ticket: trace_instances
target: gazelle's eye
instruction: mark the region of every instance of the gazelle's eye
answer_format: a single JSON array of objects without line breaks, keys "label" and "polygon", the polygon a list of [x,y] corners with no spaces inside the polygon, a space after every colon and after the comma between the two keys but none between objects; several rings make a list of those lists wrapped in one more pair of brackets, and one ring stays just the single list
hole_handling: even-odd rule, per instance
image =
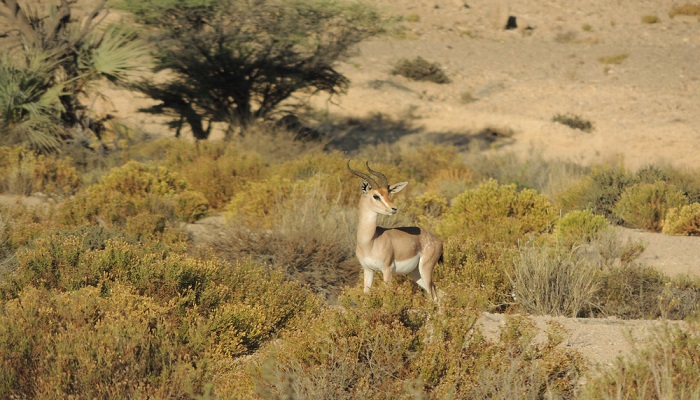
[{"label": "gazelle's eye", "polygon": [[373,198],[376,200],[380,200],[380,196],[376,194],[372,196],[374,197]]}]

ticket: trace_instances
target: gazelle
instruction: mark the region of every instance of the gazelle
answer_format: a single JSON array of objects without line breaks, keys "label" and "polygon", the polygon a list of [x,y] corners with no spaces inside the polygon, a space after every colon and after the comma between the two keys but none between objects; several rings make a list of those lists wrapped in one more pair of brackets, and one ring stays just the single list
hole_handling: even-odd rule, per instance
[{"label": "gazelle", "polygon": [[394,215],[398,210],[389,196],[404,189],[409,182],[403,182],[390,186],[387,178],[383,173],[372,170],[367,161],[366,166],[369,174],[353,170],[348,159],[347,167],[350,172],[363,179],[362,186],[362,194],[359,204],[359,220],[357,232],[356,254],[364,270],[364,292],[368,293],[372,285],[374,272],[382,272],[384,282],[390,283],[393,274],[407,275],[428,293],[433,300],[437,302],[437,296],[432,279],[432,273],[435,266],[441,258],[443,250],[442,240],[433,233],[418,227],[403,227],[389,229],[377,226],[378,215]]}]

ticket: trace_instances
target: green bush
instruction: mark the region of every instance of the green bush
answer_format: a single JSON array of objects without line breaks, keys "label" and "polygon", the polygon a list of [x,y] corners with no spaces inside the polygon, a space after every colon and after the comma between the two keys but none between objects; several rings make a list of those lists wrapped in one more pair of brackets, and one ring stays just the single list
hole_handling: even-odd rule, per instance
[{"label": "green bush", "polygon": [[419,56],[412,60],[408,59],[403,59],[397,62],[391,72],[394,75],[400,75],[412,80],[421,81],[429,81],[434,83],[443,84],[449,83],[450,80],[442,69],[438,63],[432,63]]},{"label": "green bush", "polygon": [[667,213],[663,225],[663,232],[668,234],[683,235],[687,235],[700,236],[700,203],[693,203],[688,205],[684,205],[676,208],[671,208]]},{"label": "green bush", "polygon": [[554,227],[554,236],[564,247],[574,247],[582,244],[589,243],[600,235],[604,231],[611,228],[608,222],[603,216],[594,214],[591,210],[576,210],[568,213],[557,220]]},{"label": "green bush", "polygon": [[584,119],[577,115],[573,114],[556,114],[552,119],[552,121],[565,125],[573,129],[577,129],[585,132],[589,132],[593,131],[594,127],[592,123],[588,120]]},{"label": "green bush", "polygon": [[438,232],[444,237],[476,238],[485,242],[514,244],[530,235],[542,233],[551,229],[556,217],[553,206],[545,197],[530,189],[518,191],[515,185],[499,185],[494,179],[480,185],[475,189],[468,190],[456,197],[438,227]]},{"label": "green bush", "polygon": [[595,213],[604,216],[613,223],[620,223],[619,217],[612,211],[625,189],[635,183],[635,177],[629,174],[619,167],[599,167],[593,169],[590,174],[585,176],[579,181],[557,196],[557,202],[564,211],[580,210],[589,209]]},{"label": "green bush", "polygon": [[[135,162],[130,162],[121,167],[114,169],[98,183],[65,202],[61,207],[60,212],[62,221],[70,226],[88,223],[98,223],[110,227],[133,227],[144,230],[136,233],[149,236],[161,232],[163,224],[162,219],[169,221],[193,222],[205,215],[208,210],[208,204],[203,195],[190,189],[186,181],[162,167],[151,167]],[[152,224],[144,226],[143,214],[152,214],[158,217],[151,218]],[[135,223],[130,221],[137,219]]]},{"label": "green bush", "polygon": [[631,227],[644,229],[652,231],[661,231],[663,222],[668,209],[682,206],[687,204],[687,199],[682,191],[674,186],[663,181],[659,181],[654,183],[641,183],[633,185],[625,190],[613,209],[613,211],[624,224]]}]

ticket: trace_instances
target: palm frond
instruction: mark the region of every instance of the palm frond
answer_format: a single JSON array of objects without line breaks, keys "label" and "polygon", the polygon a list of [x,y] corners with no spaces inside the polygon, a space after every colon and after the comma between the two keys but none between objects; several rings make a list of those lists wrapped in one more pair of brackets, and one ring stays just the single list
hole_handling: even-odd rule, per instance
[{"label": "palm frond", "polygon": [[90,64],[93,70],[100,75],[105,77],[114,83],[123,84],[130,80],[136,75],[151,70],[151,61],[148,48],[144,42],[140,40],[134,32],[128,28],[112,25],[101,34],[89,57],[85,62]]}]

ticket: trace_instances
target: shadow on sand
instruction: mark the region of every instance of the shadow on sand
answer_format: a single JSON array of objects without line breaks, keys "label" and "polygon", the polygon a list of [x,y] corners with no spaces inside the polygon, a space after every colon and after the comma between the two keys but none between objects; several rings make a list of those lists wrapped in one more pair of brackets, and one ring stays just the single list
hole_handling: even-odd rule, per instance
[{"label": "shadow on sand", "polygon": [[407,144],[422,145],[428,143],[440,144],[454,146],[458,151],[481,150],[508,145],[514,142],[512,130],[491,127],[487,127],[475,132],[466,131],[460,132],[442,132],[428,131],[411,119],[398,120],[380,113],[376,113],[364,118],[348,118],[322,124],[317,128],[325,133],[327,140],[326,149],[348,152],[355,152],[366,146],[375,146],[383,144],[393,144],[401,141]]}]

